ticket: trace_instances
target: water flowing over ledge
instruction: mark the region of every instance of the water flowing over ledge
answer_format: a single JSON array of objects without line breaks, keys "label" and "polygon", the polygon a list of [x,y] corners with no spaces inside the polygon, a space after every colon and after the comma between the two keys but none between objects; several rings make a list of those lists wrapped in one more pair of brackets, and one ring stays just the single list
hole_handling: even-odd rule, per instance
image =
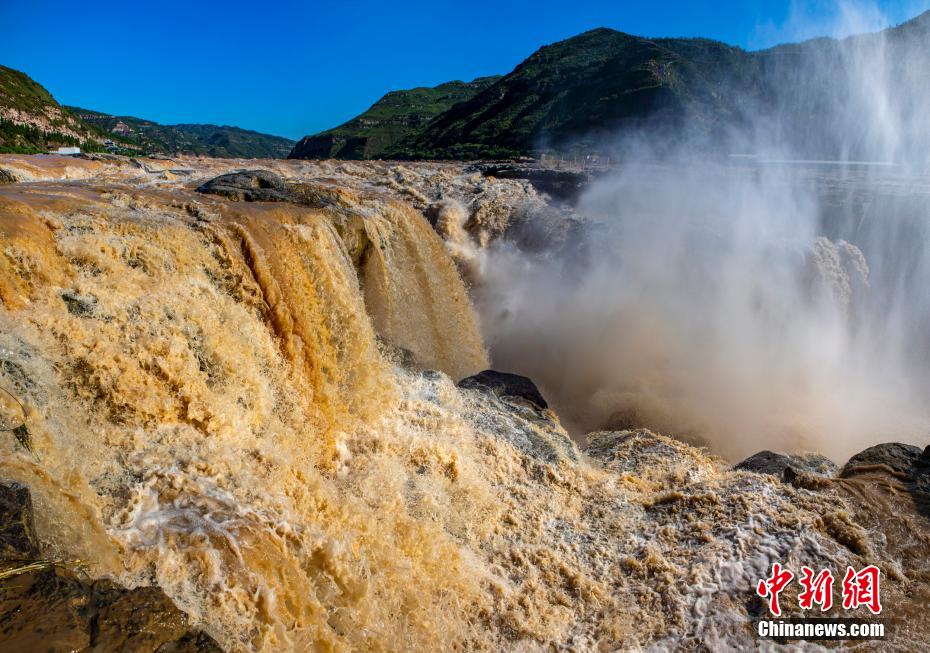
[{"label": "water flowing over ledge", "polygon": [[[194,191],[203,181],[237,168],[235,161],[183,160],[145,163],[10,157],[0,161],[20,181],[0,187],[0,384],[22,402],[29,450],[13,436],[0,439],[0,477],[27,485],[36,507],[36,530],[47,558],[84,561],[89,576],[111,578],[128,587],[156,585],[227,651],[551,650],[552,646],[591,650],[752,646],[753,587],[774,561],[834,568],[879,564],[885,573],[885,599],[899,651],[926,645],[928,529],[910,471],[889,474],[879,463],[837,479],[801,470],[788,484],[774,476],[738,470],[702,449],[642,429],[592,433],[579,449],[552,411],[521,396],[454,383],[490,365],[463,277],[478,279],[481,261],[473,248],[519,228],[525,244],[540,236],[520,220],[552,211],[527,183],[490,179],[454,165],[268,163],[267,167],[303,190],[302,202],[239,202]],[[558,241],[571,241],[571,217],[533,223]]]}]

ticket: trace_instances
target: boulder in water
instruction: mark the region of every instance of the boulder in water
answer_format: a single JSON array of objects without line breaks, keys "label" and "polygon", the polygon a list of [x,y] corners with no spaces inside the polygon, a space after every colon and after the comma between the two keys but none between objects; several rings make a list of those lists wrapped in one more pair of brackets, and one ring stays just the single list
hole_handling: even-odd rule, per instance
[{"label": "boulder in water", "polygon": [[492,392],[499,397],[516,397],[527,401],[536,407],[543,410],[548,409],[548,405],[533,381],[527,377],[519,375],[491,370],[486,370],[475,375],[464,378],[457,384],[459,388],[472,389]]},{"label": "boulder in water", "polygon": [[219,195],[235,201],[295,202],[299,199],[288,187],[287,183],[281,176],[267,170],[249,170],[221,175],[201,185],[196,190],[201,193]]},{"label": "boulder in water", "polygon": [[857,469],[870,468],[877,466],[883,466],[900,475],[911,476],[915,470],[915,466],[925,460],[930,461],[930,456],[926,450],[922,451],[918,446],[900,443],[884,443],[867,448],[851,457],[844,467],[840,475],[846,477],[856,474]]},{"label": "boulder in water", "polygon": [[286,202],[310,207],[321,208],[340,203],[339,193],[323,184],[289,181],[277,174],[266,170],[252,170],[225,174],[210,180],[196,189],[199,193],[218,195],[234,201],[257,202]]},{"label": "boulder in water", "polygon": [[803,454],[789,455],[763,450],[753,455],[734,466],[734,470],[742,470],[756,473],[773,475],[786,482],[791,482],[801,473],[824,477],[834,477],[838,470],[838,466],[827,458],[819,454]]},{"label": "boulder in water", "polygon": [[33,511],[30,493],[28,489],[18,483],[11,483],[0,484],[0,559],[7,560],[22,558],[35,558],[39,555],[33,522]]}]

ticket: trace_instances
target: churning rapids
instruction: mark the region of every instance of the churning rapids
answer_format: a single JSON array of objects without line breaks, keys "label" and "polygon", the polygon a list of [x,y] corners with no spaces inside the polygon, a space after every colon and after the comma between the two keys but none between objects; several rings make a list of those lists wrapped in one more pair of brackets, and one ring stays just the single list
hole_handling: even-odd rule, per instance
[{"label": "churning rapids", "polygon": [[[731,463],[760,449],[823,452],[840,463],[860,449],[891,440],[926,445],[927,239],[925,182],[871,182],[851,174],[814,173],[802,180],[828,211],[815,220],[778,222],[764,210],[785,187],[748,168],[721,169],[713,180],[674,173],[678,195],[670,194],[656,171],[597,182],[572,207],[551,201],[526,181],[492,178],[461,164],[248,162],[274,175],[243,175],[202,194],[196,188],[244,163],[204,159],[144,160],[3,156],[0,202],[0,375],[4,426],[0,439],[0,479],[30,488],[42,557],[79,565],[81,574],[131,587],[156,586],[226,651],[649,650],[743,650],[760,646],[752,625],[762,612],[753,588],[776,561],[795,568],[881,567],[888,641],[857,644],[857,650],[926,650],[930,644],[930,458],[918,449],[875,450],[841,469],[812,453],[791,458],[791,474],[734,470]],[[553,409],[527,392],[456,383],[489,367],[532,377]],[[738,203],[752,218],[721,225],[725,202]],[[779,215],[809,215],[815,209],[795,202]],[[618,205],[644,220],[610,219]],[[880,221],[886,206],[897,207],[891,227]],[[783,594],[783,604],[797,607],[796,587]],[[710,185],[721,190],[712,195],[687,192]]]}]

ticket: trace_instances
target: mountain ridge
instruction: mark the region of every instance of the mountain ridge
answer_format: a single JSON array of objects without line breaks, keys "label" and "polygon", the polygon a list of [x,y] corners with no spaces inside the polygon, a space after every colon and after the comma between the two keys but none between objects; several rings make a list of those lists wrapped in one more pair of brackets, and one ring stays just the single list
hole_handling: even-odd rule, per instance
[{"label": "mountain ridge", "polygon": [[178,152],[222,158],[284,158],[294,145],[295,140],[229,125],[217,125],[206,123],[191,123],[163,124],[150,120],[133,116],[122,116],[68,105],[68,110],[90,124],[150,151],[162,153]]},{"label": "mountain ridge", "polygon": [[457,103],[466,100],[496,82],[501,76],[477,77],[469,82],[454,80],[431,87],[419,87],[388,92],[361,114],[337,127],[307,136],[300,140],[291,152],[288,158],[327,158],[368,159],[377,158],[418,129],[424,126],[433,118]]},{"label": "mountain ridge", "polygon": [[47,89],[23,72],[0,65],[0,152],[45,153],[49,148],[63,145],[80,147],[86,151],[103,151],[108,140],[113,142],[112,149],[132,154],[193,154],[224,158],[284,158],[294,145],[295,140],[231,126],[187,123],[175,125],[162,125],[156,122],[130,116],[117,116],[94,110],[61,105]]},{"label": "mountain ridge", "polygon": [[[617,136],[641,132],[666,138],[671,134],[700,136],[705,142],[722,142],[742,129],[743,135],[759,139],[760,125],[772,124],[789,148],[809,156],[914,156],[920,148],[883,144],[876,127],[862,124],[852,113],[871,101],[869,88],[844,89],[855,95],[853,104],[827,95],[836,90],[836,80],[849,84],[852,73],[841,65],[873,66],[872,73],[888,86],[878,90],[911,92],[922,101],[920,65],[908,67],[907,61],[930,62],[930,51],[921,42],[930,40],[930,11],[886,30],[841,38],[820,38],[753,51],[706,38],[643,38],[602,26],[539,48],[507,74],[470,97],[447,108],[405,136],[377,152],[380,159],[506,159],[548,152],[609,153]],[[903,101],[893,118],[918,128],[916,112]],[[345,142],[354,137],[350,127],[365,114],[338,127]],[[357,152],[351,157],[342,157],[337,149],[328,154],[336,158],[371,158]],[[849,143],[847,134],[863,132]],[[305,158],[296,147],[290,156]]]},{"label": "mountain ridge", "polygon": [[49,144],[80,145],[91,149],[102,140],[101,135],[59,104],[47,90],[23,72],[0,65],[0,152],[20,152],[45,151]]}]

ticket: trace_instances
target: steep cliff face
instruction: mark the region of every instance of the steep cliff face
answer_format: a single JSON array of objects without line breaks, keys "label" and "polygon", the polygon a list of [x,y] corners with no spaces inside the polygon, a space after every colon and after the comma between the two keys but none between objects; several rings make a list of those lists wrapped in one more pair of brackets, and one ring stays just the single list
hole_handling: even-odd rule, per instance
[{"label": "steep cliff face", "polygon": [[[491,373],[455,384],[488,366],[469,296],[454,266],[456,224],[470,234],[505,228],[517,199],[540,201],[521,182],[492,180],[453,166],[278,162],[268,167],[300,201],[243,201],[193,190],[233,167],[221,161],[172,160],[151,171],[122,161],[82,161],[78,171],[54,164],[54,158],[5,157],[0,168],[33,181],[0,186],[0,384],[12,399],[1,402],[3,423],[16,429],[0,434],[0,478],[28,486],[33,496],[40,555],[132,587],[155,585],[227,651],[504,650],[691,648],[709,642],[740,649],[755,645],[753,588],[774,563],[842,568],[875,563],[887,572],[882,589],[896,638],[879,644],[914,651],[926,645],[926,532],[901,526],[927,518],[912,502],[925,469],[920,452],[907,451],[908,477],[890,476],[872,464],[841,479],[798,473],[791,483],[731,467],[707,452],[643,430],[591,434],[582,451],[536,389]],[[434,205],[449,240],[443,242],[417,207]],[[451,203],[485,202],[461,225]],[[876,510],[876,491],[894,510]]]}]

